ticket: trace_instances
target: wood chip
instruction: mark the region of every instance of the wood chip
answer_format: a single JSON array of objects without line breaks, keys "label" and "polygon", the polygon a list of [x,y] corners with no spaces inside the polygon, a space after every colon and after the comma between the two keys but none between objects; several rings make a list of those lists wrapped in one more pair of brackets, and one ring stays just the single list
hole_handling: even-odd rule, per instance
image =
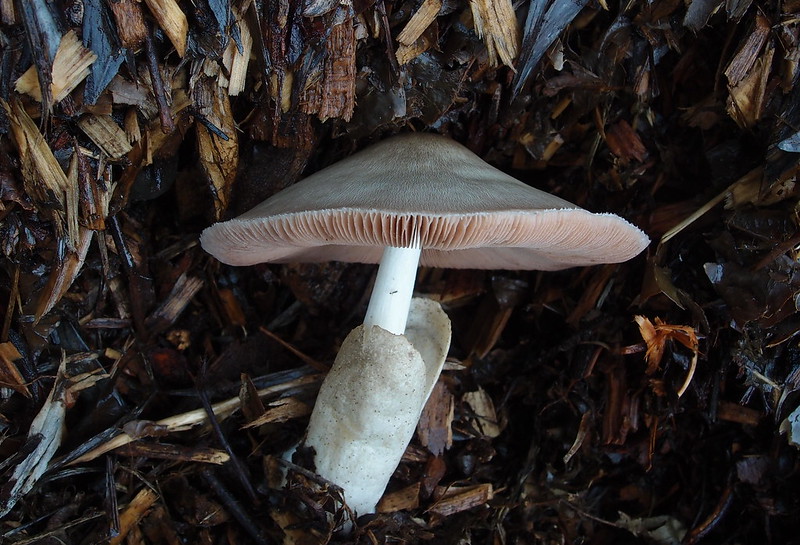
[{"label": "wood chip", "polygon": [[391,513],[403,510],[415,509],[419,507],[419,498],[421,487],[420,483],[418,482],[404,488],[384,495],[379,502],[376,508],[377,513]]},{"label": "wood chip", "polygon": [[488,394],[481,388],[476,391],[468,392],[463,395],[462,400],[465,403],[471,408],[473,414],[469,419],[475,429],[487,437],[493,438],[500,435],[502,428],[499,421],[492,401]]},{"label": "wood chip", "polygon": [[736,85],[729,85],[729,96],[727,104],[727,112],[741,128],[752,128],[761,118],[766,97],[766,90],[770,75],[775,49],[771,44],[766,49],[762,56],[756,60],[750,72]]},{"label": "wood chip", "polygon": [[454,486],[448,487],[440,487],[437,489],[439,498],[436,502],[429,510],[429,512],[440,517],[445,517],[474,508],[484,504],[493,498],[493,486],[489,483],[471,486],[459,487]]},{"label": "wood chip", "polygon": [[[154,422],[149,422],[149,428],[160,430],[163,434],[188,430],[208,422],[208,414],[203,407]],[[139,438],[126,433],[122,433],[104,444],[88,452],[70,463],[70,465],[81,463],[92,460],[114,449],[126,445]],[[323,379],[321,375],[316,374],[304,376],[272,387],[260,389],[257,395],[262,396],[272,395],[303,386],[319,382]],[[221,421],[228,417],[240,408],[240,400],[238,396],[212,405],[212,412]],[[136,421],[130,424],[135,425]]]},{"label": "wood chip", "polygon": [[106,4],[109,8],[115,20],[117,32],[121,43],[124,47],[135,51],[142,47],[147,36],[147,29],[141,4],[139,0],[114,0]]},{"label": "wood chip", "polygon": [[162,331],[173,324],[177,318],[183,311],[197,292],[202,288],[204,282],[201,278],[191,277],[183,273],[176,281],[168,296],[161,304],[147,319],[147,325],[151,332]]},{"label": "wood chip", "polygon": [[82,269],[93,237],[94,231],[81,227],[77,245],[74,252],[67,252],[64,257],[51,272],[46,285],[41,289],[34,311],[34,323],[38,323],[61,299],[68,290]]},{"label": "wood chip", "polygon": [[14,362],[22,358],[22,356],[11,342],[0,343],[0,387],[6,388],[10,388],[26,397],[30,398],[31,394],[25,381]]},{"label": "wood chip", "polygon": [[735,86],[742,82],[757,62],[761,53],[762,49],[770,34],[771,30],[771,26],[768,20],[761,13],[757,12],[753,31],[743,43],[733,58],[729,63],[724,72],[730,86]]},{"label": "wood chip", "polygon": [[605,138],[611,152],[621,160],[623,164],[627,164],[633,160],[640,162],[644,162],[648,156],[647,150],[638,134],[627,121],[623,119],[609,127],[605,132]]},{"label": "wood chip", "polygon": [[412,45],[423,33],[436,18],[442,6],[442,0],[425,0],[408,22],[397,38],[400,43],[406,46]]},{"label": "wood chip", "polygon": [[136,527],[140,521],[155,503],[158,498],[155,492],[148,488],[142,488],[137,494],[126,508],[125,508],[120,516],[120,525],[119,534],[115,536],[109,541],[109,545],[119,545],[125,541],[132,529]]},{"label": "wood chip", "polygon": [[242,426],[243,429],[257,427],[267,423],[279,423],[311,414],[312,407],[305,403],[295,398],[289,398],[281,399],[269,404],[269,407],[261,416]]},{"label": "wood chip", "polygon": [[82,117],[78,122],[79,126],[90,139],[105,153],[114,160],[118,160],[125,156],[132,148],[130,141],[125,132],[114,120],[110,115],[92,115],[91,114]]},{"label": "wood chip", "polygon": [[435,386],[422,412],[418,425],[417,431],[421,444],[427,448],[433,455],[439,456],[452,446],[453,435],[452,430],[452,423],[454,415],[454,401],[453,397],[444,381],[439,380]]},{"label": "wood chip", "polygon": [[51,149],[38,128],[18,100],[13,100],[10,105],[0,100],[0,104],[7,110],[12,132],[22,164],[22,172],[26,191],[46,207],[54,202],[57,206],[53,210],[58,230],[67,232],[67,245],[71,248],[75,248],[79,241],[78,214],[79,190],[77,186],[77,176],[73,181],[69,180],[56,159]]},{"label": "wood chip", "polygon": [[79,392],[93,386],[101,378],[108,376],[97,373],[91,373],[70,377],[66,376],[66,360],[62,360],[54,383],[46,400],[30,425],[25,443],[19,450],[25,454],[12,469],[5,473],[3,487],[0,488],[0,517],[5,516],[23,496],[29,492],[44,474],[61,444],[65,423],[66,409],[73,404]]},{"label": "wood chip", "polygon": [[333,118],[340,118],[347,122],[352,117],[355,105],[355,95],[356,71],[355,56],[356,52],[355,33],[352,19],[346,19],[331,29],[326,42],[327,53],[319,83],[310,85],[302,94],[300,107],[301,111],[310,114],[316,114],[321,121]]},{"label": "wood chip", "polygon": [[435,25],[431,25],[422,36],[419,37],[416,41],[409,45],[401,44],[397,49],[395,55],[398,63],[402,65],[408,63],[423,53],[427,51],[437,43],[438,37],[436,30]]},{"label": "wood chip", "polygon": [[197,144],[200,163],[209,180],[214,202],[215,218],[219,220],[227,209],[234,180],[237,172],[239,155],[238,136],[229,98],[225,89],[217,85],[215,81],[206,77],[195,89],[195,101],[199,111],[217,130],[212,130],[202,123],[196,123],[197,133]]},{"label": "wood chip", "polygon": [[470,5],[477,34],[483,39],[486,46],[490,65],[494,66],[498,65],[498,59],[507,66],[513,69],[513,62],[517,55],[520,41],[520,35],[516,17],[511,0],[470,0]]},{"label": "wood chip", "polygon": [[219,465],[223,464],[229,461],[230,457],[225,451],[206,447],[187,447],[180,445],[153,443],[138,441],[116,450],[116,453],[123,456],[191,462],[207,463]]},{"label": "wood chip", "polygon": [[[51,88],[52,100],[56,103],[61,101],[75,89],[89,74],[89,68],[96,59],[96,55],[90,50],[83,47],[75,32],[71,30],[62,37],[53,63]],[[31,66],[16,82],[15,89],[18,93],[26,94],[41,102],[42,94],[35,66]]]},{"label": "wood chip", "polygon": [[225,323],[233,326],[244,327],[247,321],[244,311],[234,291],[228,288],[219,288],[216,293],[221,304],[221,310],[224,316]]},{"label": "wood chip", "polygon": [[245,89],[246,77],[253,45],[253,37],[250,31],[250,28],[245,19],[234,8],[233,13],[238,25],[239,33],[239,45],[234,40],[230,40],[223,56],[223,63],[230,77],[228,78],[220,73],[220,85],[227,87],[229,96],[237,96]]},{"label": "wood chip", "polygon": [[184,56],[186,52],[188,29],[188,23],[185,15],[175,0],[144,0],[156,20],[167,36],[175,48],[180,57]]}]

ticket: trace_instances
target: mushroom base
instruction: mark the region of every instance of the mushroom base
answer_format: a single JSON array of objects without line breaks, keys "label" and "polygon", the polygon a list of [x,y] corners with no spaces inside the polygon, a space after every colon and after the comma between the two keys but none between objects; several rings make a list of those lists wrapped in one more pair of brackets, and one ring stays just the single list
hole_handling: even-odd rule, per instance
[{"label": "mushroom base", "polygon": [[358,515],[372,513],[412,436],[421,412],[441,371],[450,344],[450,322],[438,303],[422,299],[413,299],[405,335],[395,335],[377,326],[360,326],[353,330],[344,341],[334,364],[322,386],[310,421],[305,445],[316,450],[315,463],[317,474],[343,488],[347,505]]}]

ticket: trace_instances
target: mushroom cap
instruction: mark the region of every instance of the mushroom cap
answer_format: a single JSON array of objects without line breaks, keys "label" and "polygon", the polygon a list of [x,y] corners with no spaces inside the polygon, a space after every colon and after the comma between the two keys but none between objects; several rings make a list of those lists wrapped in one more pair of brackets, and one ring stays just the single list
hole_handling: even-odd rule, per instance
[{"label": "mushroom cap", "polygon": [[248,265],[265,262],[307,262],[334,261],[379,263],[384,246],[407,247],[417,231],[422,245],[421,265],[453,268],[555,270],[576,266],[621,262],[638,255],[650,241],[641,230],[614,214],[593,214],[569,202],[529,186],[487,164],[468,149],[445,137],[429,134],[410,134],[387,139],[316,173],[282,191],[237,218],[212,225],[201,234],[202,247],[225,264]]}]

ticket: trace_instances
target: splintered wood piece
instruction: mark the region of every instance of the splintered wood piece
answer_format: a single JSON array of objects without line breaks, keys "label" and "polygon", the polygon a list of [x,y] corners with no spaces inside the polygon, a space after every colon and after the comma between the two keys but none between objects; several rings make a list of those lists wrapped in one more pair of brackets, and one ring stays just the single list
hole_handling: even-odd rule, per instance
[{"label": "splintered wood piece", "polygon": [[[205,77],[195,88],[195,101],[201,114],[205,119],[205,123],[195,123],[197,134],[197,144],[200,163],[210,182],[214,204],[215,218],[219,220],[227,208],[233,183],[236,176],[238,165],[238,137],[229,97],[225,89],[217,85],[215,81]],[[213,126],[213,129],[207,123]]]},{"label": "splintered wood piece", "polygon": [[61,299],[68,290],[82,269],[94,233],[92,230],[81,227],[76,247],[74,252],[67,252],[64,258],[51,273],[46,284],[42,289],[34,311],[34,323],[38,323]]},{"label": "splintered wood piece", "polygon": [[[123,104],[135,106],[146,120],[151,120],[158,114],[158,109],[155,102],[149,77],[140,77],[134,82],[117,75],[111,82],[107,88],[112,97],[114,104]],[[126,120],[126,131],[127,129],[127,118]]]},{"label": "splintered wood piece", "polygon": [[499,436],[502,430],[501,426],[492,401],[488,394],[481,387],[476,391],[468,392],[463,395],[462,400],[465,403],[471,408],[473,414],[469,419],[475,429],[487,437],[494,438]]},{"label": "splintered wood piece", "polygon": [[144,0],[156,20],[174,46],[180,57],[184,57],[186,49],[188,30],[188,22],[186,16],[175,0]]},{"label": "splintered wood piece", "polygon": [[403,510],[409,510],[419,508],[419,498],[421,487],[421,483],[417,482],[404,488],[384,495],[377,505],[376,510],[379,513],[391,513]]},{"label": "splintered wood piece", "polygon": [[119,533],[109,541],[109,545],[119,545],[124,542],[128,536],[158,499],[157,494],[149,488],[142,488],[124,510],[120,516],[120,524]]},{"label": "splintered wood piece", "polygon": [[129,143],[133,144],[140,141],[142,137],[141,130],[135,108],[128,108],[125,114],[124,121],[124,130]]},{"label": "splintered wood piece", "polygon": [[417,430],[420,441],[434,456],[441,456],[445,450],[451,448],[453,439],[452,428],[452,423],[454,416],[454,399],[443,380],[439,380],[432,391],[421,414]]},{"label": "splintered wood piece", "polygon": [[311,414],[312,408],[307,404],[295,398],[290,397],[275,401],[269,404],[269,408],[260,416],[245,424],[242,428],[246,429],[260,426],[267,423],[279,423]]},{"label": "splintered wood piece", "polygon": [[112,180],[110,165],[106,165],[100,172],[90,167],[86,150],[80,148],[73,158],[77,166],[78,183],[80,190],[80,208],[82,225],[89,229],[96,231],[103,231],[106,227],[106,218],[108,214],[110,200],[115,184]]},{"label": "splintered wood piece", "polygon": [[400,43],[406,46],[410,46],[416,41],[436,18],[442,6],[442,0],[425,0],[423,3],[410,19],[397,38]]},{"label": "splintered wood piece", "polygon": [[[150,429],[159,430],[159,434],[164,434],[188,430],[208,422],[209,416],[205,408],[200,408],[188,412],[165,418],[155,422],[146,422]],[[126,431],[78,458],[72,461],[70,465],[81,463],[92,460],[114,449],[124,446],[142,437],[126,432],[131,428],[142,421],[133,421],[126,427]],[[262,397],[277,394],[292,389],[320,382],[323,377],[318,374],[304,376],[273,386],[258,390],[258,395]],[[238,396],[212,405],[212,412],[220,421],[228,417],[240,408],[241,402]]]},{"label": "splintered wood piece", "polygon": [[763,53],[754,63],[751,69],[743,79],[737,85],[729,85],[729,95],[727,103],[727,112],[741,128],[752,128],[761,118],[766,97],[766,90],[772,66],[775,49],[774,45],[768,45]]},{"label": "splintered wood piece", "polygon": [[300,107],[303,112],[310,114],[316,114],[320,120],[324,121],[331,118],[340,118],[348,122],[352,116],[355,104],[355,91],[356,71],[355,56],[356,52],[355,33],[352,18],[348,18],[331,29],[326,42],[327,53],[319,83],[312,84],[302,93]]},{"label": "splintered wood piece", "polygon": [[173,324],[189,303],[194,296],[202,287],[204,282],[201,278],[191,277],[184,273],[178,278],[166,299],[161,304],[146,320],[147,327],[151,332],[158,331],[162,331]]},{"label": "splintered wood piece", "polygon": [[230,78],[226,78],[223,74],[220,74],[220,85],[227,86],[229,96],[236,96],[245,90],[246,77],[253,44],[253,37],[251,33],[250,28],[245,19],[235,8],[233,12],[239,31],[239,43],[237,44],[235,40],[230,40],[223,56],[223,64],[227,70]]},{"label": "splintered wood piece", "polygon": [[79,240],[78,223],[78,212],[79,190],[76,176],[74,182],[69,180],[56,159],[46,140],[18,100],[13,100],[10,105],[0,100],[0,104],[6,109],[9,117],[11,130],[17,147],[22,165],[22,173],[26,191],[38,201],[46,205],[56,203],[57,207],[53,211],[58,229],[67,231],[67,247],[74,249]]},{"label": "splintered wood piece", "polygon": [[30,398],[31,394],[25,381],[14,362],[22,358],[22,356],[11,342],[0,343],[0,387],[6,388],[10,388],[26,397]]},{"label": "splintered wood piece", "polygon": [[507,66],[514,69],[513,62],[517,55],[520,41],[520,36],[515,13],[512,4],[511,0],[470,0],[470,5],[477,34],[483,39],[486,46],[490,65],[494,66],[498,65],[498,59]]},{"label": "splintered wood piece", "polygon": [[[96,59],[96,55],[90,50],[83,47],[75,32],[71,30],[62,37],[53,63],[52,74],[51,92],[54,103],[60,102],[76,88],[90,73],[89,67]],[[18,93],[26,94],[41,102],[42,94],[38,77],[35,67],[31,66],[16,82],[15,89]]]},{"label": "splintered wood piece", "polygon": [[138,441],[116,450],[117,454],[130,457],[142,457],[152,459],[158,459],[191,462],[207,463],[221,465],[229,461],[230,457],[225,451],[206,447],[189,447],[171,444],[153,443]]},{"label": "splintered wood piece", "polygon": [[147,36],[147,29],[141,4],[139,0],[116,0],[105,3],[110,9],[116,23],[116,28],[121,44],[125,47],[134,51],[141,48]]},{"label": "splintered wood piece", "polygon": [[99,373],[87,373],[71,377],[65,376],[67,364],[66,360],[62,360],[50,392],[42,407],[31,422],[25,442],[18,451],[23,454],[15,463],[12,471],[9,467],[4,476],[4,485],[0,490],[0,517],[5,516],[23,496],[29,492],[44,474],[61,443],[65,424],[66,410],[73,405],[80,391],[92,387],[99,379],[108,377]]},{"label": "splintered wood piece", "polygon": [[771,32],[771,26],[768,20],[760,12],[756,12],[754,28],[751,34],[748,36],[726,68],[724,73],[728,80],[730,86],[736,86],[743,81],[759,59],[759,55]]},{"label": "splintered wood piece", "polygon": [[433,514],[443,518],[485,504],[493,498],[493,487],[491,483],[485,483],[471,486],[459,487],[455,486],[445,487],[438,487],[435,494],[438,498],[436,502],[428,511]]},{"label": "splintered wood piece", "polygon": [[110,115],[94,115],[90,114],[83,117],[78,121],[78,125],[91,140],[104,152],[114,160],[118,160],[125,156],[132,148],[131,144],[125,132],[114,120]]},{"label": "splintered wood piece", "polygon": [[402,65],[408,63],[434,46],[438,39],[438,34],[436,25],[431,25],[418,39],[409,45],[401,44],[397,49],[395,55],[398,63]]}]

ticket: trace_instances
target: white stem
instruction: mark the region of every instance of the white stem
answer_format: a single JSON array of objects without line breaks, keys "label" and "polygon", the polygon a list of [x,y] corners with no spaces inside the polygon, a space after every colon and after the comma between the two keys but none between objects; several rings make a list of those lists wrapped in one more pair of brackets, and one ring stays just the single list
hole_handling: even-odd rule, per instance
[{"label": "white stem", "polygon": [[365,326],[376,325],[396,335],[402,335],[405,330],[414,287],[421,250],[418,236],[410,248],[386,247],[382,256],[364,322]]}]

